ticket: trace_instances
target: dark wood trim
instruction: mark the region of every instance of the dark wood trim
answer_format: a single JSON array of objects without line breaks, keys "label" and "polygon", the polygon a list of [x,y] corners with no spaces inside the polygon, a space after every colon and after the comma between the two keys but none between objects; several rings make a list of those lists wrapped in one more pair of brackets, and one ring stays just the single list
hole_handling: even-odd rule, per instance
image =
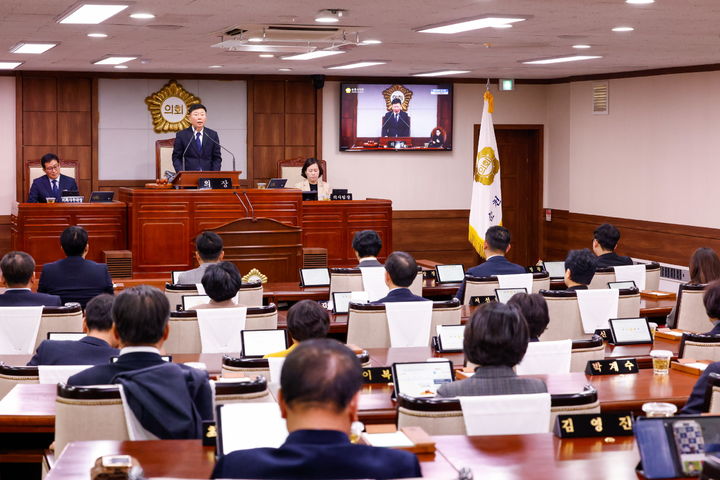
[{"label": "dark wood trim", "polygon": [[100,117],[99,112],[99,97],[98,78],[92,78],[91,81],[91,191],[97,190],[99,182],[99,152],[98,148],[99,138],[99,121]]},{"label": "dark wood trim", "polygon": [[0,225],[9,225],[10,223],[10,215],[0,215]]},{"label": "dark wood trim", "polygon": [[16,84],[16,200],[19,202],[26,200],[22,198],[23,187],[23,183],[25,180],[25,169],[23,163],[23,134],[24,130],[23,125],[23,80],[22,76],[17,76],[15,84]]},{"label": "dark wood trim", "polygon": [[149,179],[145,180],[97,180],[97,188],[104,187],[138,187],[136,188],[144,187],[146,183],[154,182],[154,179]]},{"label": "dark wood trim", "polygon": [[246,146],[247,150],[246,155],[247,169],[246,178],[250,188],[254,187],[254,93],[255,83],[253,79],[249,79],[246,84],[247,86],[247,93],[246,97],[247,103],[247,125]]},{"label": "dark wood trim", "polygon": [[[322,129],[323,127],[322,123],[323,119],[323,95],[324,87],[320,89],[316,89],[315,108],[316,123],[315,132],[315,158],[323,159]],[[327,177],[325,174],[325,181],[327,181]]]},{"label": "dark wood trim", "polygon": [[454,210],[393,210],[393,219],[421,219],[440,218],[444,219],[449,218],[454,218],[469,219],[469,209],[458,209]]}]

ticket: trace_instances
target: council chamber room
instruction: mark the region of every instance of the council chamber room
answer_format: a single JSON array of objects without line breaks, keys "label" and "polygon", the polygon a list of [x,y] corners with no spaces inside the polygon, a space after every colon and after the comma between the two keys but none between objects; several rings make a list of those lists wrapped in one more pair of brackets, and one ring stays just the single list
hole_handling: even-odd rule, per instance
[{"label": "council chamber room", "polygon": [[0,479],[230,478],[637,479],[720,477],[720,217],[715,213],[720,87],[716,2],[655,0],[383,2],[241,2],[201,0],[108,1],[41,0],[0,4],[0,108],[8,115],[0,134],[0,364]]}]

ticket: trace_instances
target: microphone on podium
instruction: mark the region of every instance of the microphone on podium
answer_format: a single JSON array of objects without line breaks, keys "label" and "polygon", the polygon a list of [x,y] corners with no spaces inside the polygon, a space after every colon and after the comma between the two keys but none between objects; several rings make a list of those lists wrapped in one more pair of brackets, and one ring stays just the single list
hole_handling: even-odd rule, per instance
[{"label": "microphone on podium", "polygon": [[232,157],[232,167],[233,171],[236,171],[236,161],[235,156],[230,150],[226,148],[218,142],[214,140],[211,136],[207,135],[203,129],[203,138],[207,138],[217,145],[222,149],[228,152]]}]

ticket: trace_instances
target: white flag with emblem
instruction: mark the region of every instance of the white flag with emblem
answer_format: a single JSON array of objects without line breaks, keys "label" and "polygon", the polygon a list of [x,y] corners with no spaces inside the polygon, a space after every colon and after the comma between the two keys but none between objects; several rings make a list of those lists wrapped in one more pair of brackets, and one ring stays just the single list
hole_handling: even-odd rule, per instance
[{"label": "white flag with emblem", "polygon": [[473,185],[469,224],[469,240],[479,254],[483,255],[484,236],[489,227],[502,224],[502,203],[500,173],[500,161],[498,153],[492,118],[493,108],[493,96],[487,90],[484,95],[484,103],[476,157],[473,170]]}]

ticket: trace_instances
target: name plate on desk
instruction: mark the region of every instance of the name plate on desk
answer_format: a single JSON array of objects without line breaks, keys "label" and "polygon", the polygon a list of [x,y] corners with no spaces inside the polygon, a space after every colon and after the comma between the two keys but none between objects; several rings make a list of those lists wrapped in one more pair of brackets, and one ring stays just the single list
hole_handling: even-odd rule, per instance
[{"label": "name plate on desk", "polygon": [[391,367],[366,367],[362,369],[362,378],[364,384],[384,384],[391,383],[393,380]]},{"label": "name plate on desk", "polygon": [[491,303],[496,301],[496,297],[493,295],[489,296],[471,296],[469,303],[471,306],[475,306],[480,305],[486,303]]},{"label": "name plate on desk", "polygon": [[633,418],[631,412],[622,412],[618,413],[586,414],[564,415],[558,415],[554,428],[554,434],[560,438],[598,437],[629,436],[633,436]]},{"label": "name plate on desk", "polygon": [[330,200],[353,200],[353,198],[352,193],[331,193],[330,198]]},{"label": "name plate on desk", "polygon": [[638,373],[639,369],[638,364],[636,359],[627,359],[609,360],[594,360],[588,361],[585,371],[585,374],[590,375],[612,375]]},{"label": "name plate on desk", "polygon": [[541,273],[545,272],[544,266],[540,265],[532,265],[526,267],[526,272],[529,273]]},{"label": "name plate on desk", "polygon": [[612,334],[611,329],[596,329],[594,333],[596,335],[600,336],[603,340],[604,341],[612,341]]},{"label": "name plate on desk", "polygon": [[202,177],[198,179],[198,189],[232,189],[232,179],[228,177],[216,178],[206,178]]}]

